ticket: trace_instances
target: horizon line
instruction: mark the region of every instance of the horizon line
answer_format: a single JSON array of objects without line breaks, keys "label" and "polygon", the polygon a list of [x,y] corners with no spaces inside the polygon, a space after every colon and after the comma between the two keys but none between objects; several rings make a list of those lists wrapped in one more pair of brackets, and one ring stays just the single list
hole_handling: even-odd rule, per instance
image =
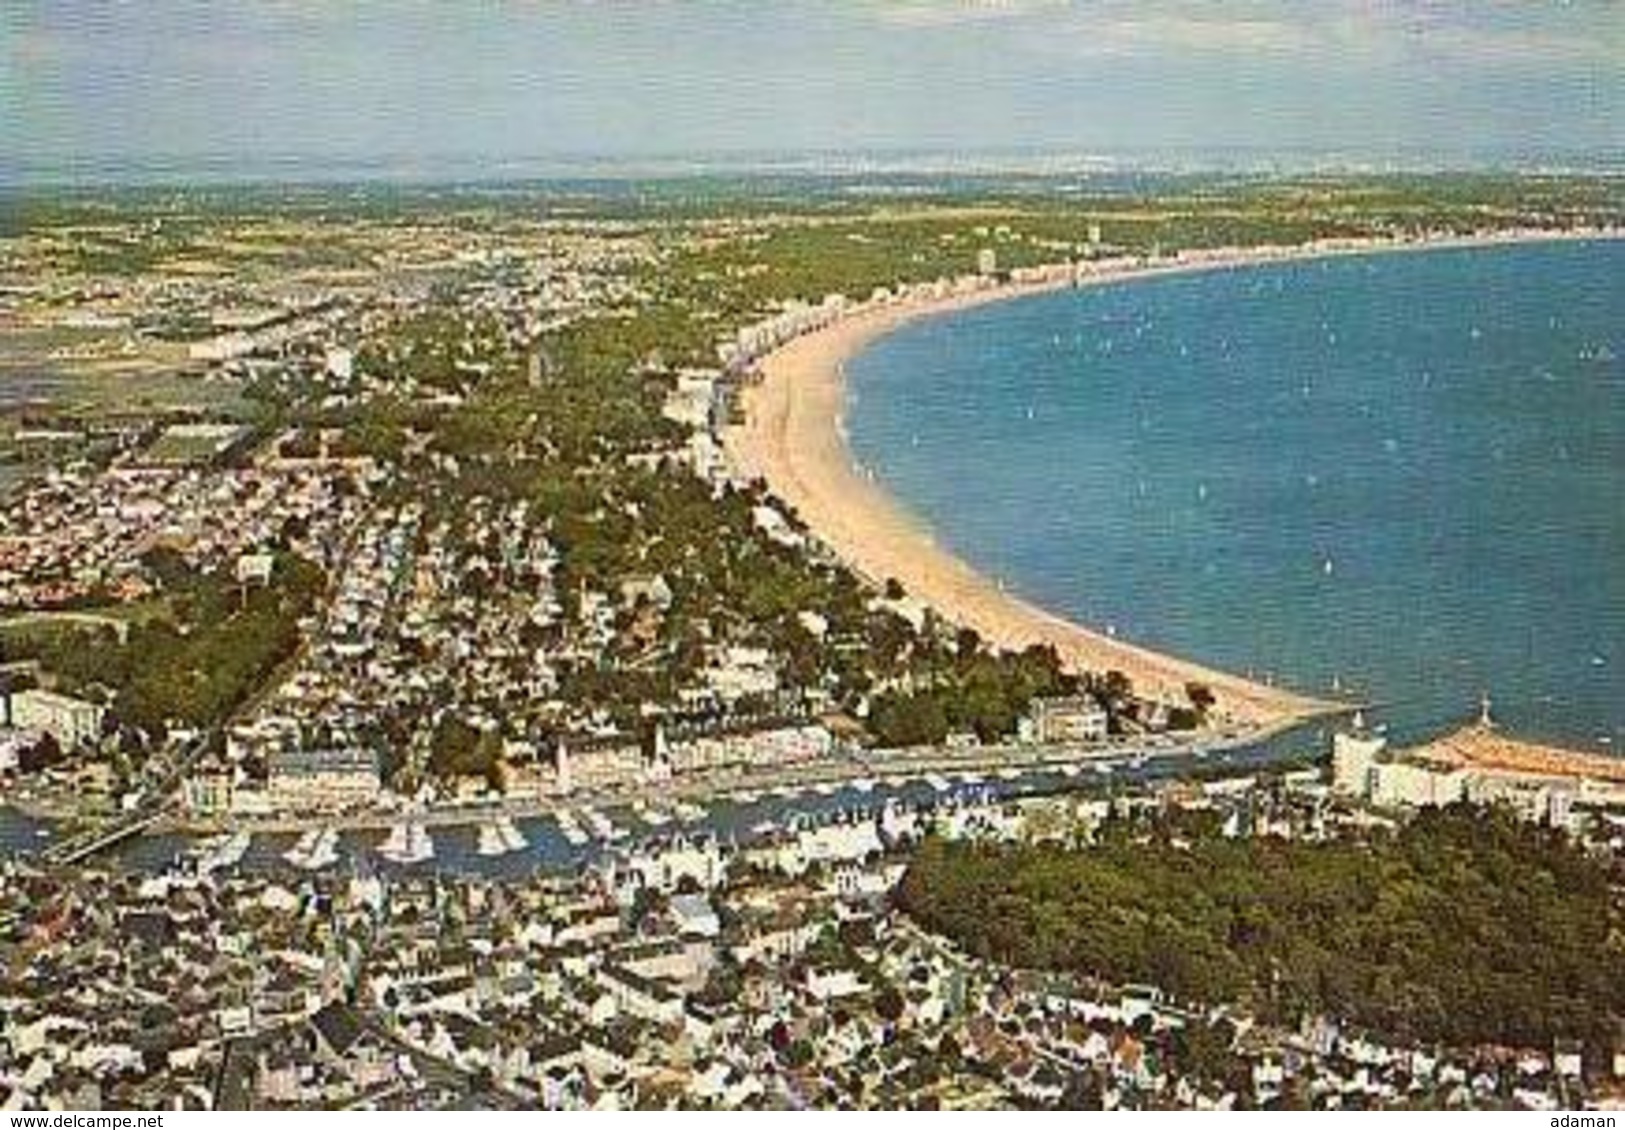
[{"label": "horizon line", "polygon": [[642,153],[559,151],[508,155],[462,152],[379,154],[281,154],[254,156],[230,153],[14,159],[0,173],[0,189],[72,189],[158,187],[261,187],[361,183],[419,185],[472,185],[554,180],[677,180],[729,174],[744,179],[787,175],[832,180],[862,176],[960,176],[989,178],[1160,175],[1389,175],[1469,173],[1625,175],[1625,149],[1467,148],[1448,154],[1426,147],[1153,147],[1097,149],[1055,146],[955,147],[869,147],[835,148],[677,150]]}]

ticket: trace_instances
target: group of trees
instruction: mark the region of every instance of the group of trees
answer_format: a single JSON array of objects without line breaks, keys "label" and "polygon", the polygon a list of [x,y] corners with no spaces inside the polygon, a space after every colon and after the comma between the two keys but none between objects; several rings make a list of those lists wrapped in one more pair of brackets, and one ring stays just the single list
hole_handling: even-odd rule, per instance
[{"label": "group of trees", "polygon": [[299,647],[298,620],[312,608],[326,582],[320,568],[292,553],[278,553],[269,584],[240,587],[224,572],[204,573],[192,570],[176,553],[155,550],[146,561],[165,592],[166,609],[132,625],[122,642],[112,627],[88,627],[44,637],[27,650],[69,690],[94,697],[110,696],[117,719],[156,734],[172,724],[203,728],[220,722]]},{"label": "group of trees", "polygon": [[1609,864],[1588,856],[1557,831],[1520,822],[1505,810],[1458,807],[1424,812],[1397,832],[1323,843],[1222,837],[1208,820],[1164,818],[1150,827],[1110,822],[1089,848],[928,840],[914,858],[897,895],[902,907],[927,927],[947,935],[975,955],[1022,967],[1066,971],[1115,983],[1152,982],[1182,1000],[1209,1004],[1238,1002],[1267,1018],[1290,1024],[1307,1014],[1328,1014],[1398,1039],[1549,1048],[1554,1037],[1583,1038],[1593,1054],[1608,1048],[1625,1013],[1625,936]]},{"label": "group of trees", "polygon": [[938,744],[951,733],[970,732],[986,743],[1012,737],[1019,721],[1035,697],[1073,693],[1080,687],[1077,679],[1063,672],[1054,648],[1033,646],[1016,655],[994,655],[982,648],[974,633],[961,632],[956,655],[950,663],[928,674],[929,685],[907,690],[890,690],[877,695],[870,709],[869,726],[882,744],[898,747]]}]

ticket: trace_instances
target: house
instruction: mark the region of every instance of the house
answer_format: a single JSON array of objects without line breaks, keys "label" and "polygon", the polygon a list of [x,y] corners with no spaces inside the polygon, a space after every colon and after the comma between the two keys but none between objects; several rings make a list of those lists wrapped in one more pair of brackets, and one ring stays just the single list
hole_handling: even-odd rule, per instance
[{"label": "house", "polygon": [[271,578],[275,559],[271,553],[247,553],[238,557],[235,568],[235,577],[239,585],[267,585]]},{"label": "house", "polygon": [[330,1001],[310,1016],[309,1023],[317,1037],[323,1050],[336,1061],[341,1061],[361,1037],[364,1030],[361,1020],[353,1008],[340,1002]]},{"label": "house", "polygon": [[618,965],[607,965],[598,971],[595,980],[615,1002],[619,1011],[653,1023],[680,1023],[683,1018],[683,998],[667,986],[651,980]]},{"label": "house", "polygon": [[1026,739],[1037,744],[1071,744],[1103,741],[1108,736],[1108,715],[1103,706],[1086,694],[1060,697],[1037,698],[1033,701],[1023,728]]},{"label": "house", "polygon": [[646,604],[662,611],[669,609],[674,598],[674,594],[664,577],[659,574],[637,574],[626,577],[619,586],[622,602],[627,605]]},{"label": "house", "polygon": [[680,936],[689,937],[714,938],[720,933],[721,928],[719,918],[706,895],[700,894],[679,894],[671,897],[669,904],[670,912]]},{"label": "house", "polygon": [[183,781],[183,800],[188,811],[201,816],[221,814],[231,811],[234,791],[234,777],[231,771],[218,765],[204,766]]}]

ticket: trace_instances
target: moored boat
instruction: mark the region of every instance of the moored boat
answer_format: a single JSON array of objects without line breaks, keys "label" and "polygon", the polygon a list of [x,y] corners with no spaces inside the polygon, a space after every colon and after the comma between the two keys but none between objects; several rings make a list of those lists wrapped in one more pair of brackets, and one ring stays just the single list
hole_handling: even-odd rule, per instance
[{"label": "moored boat", "polygon": [[529,843],[512,818],[504,816],[496,821],[496,834],[508,852],[515,852],[522,851],[529,847]]},{"label": "moored boat", "polygon": [[494,822],[486,822],[479,826],[477,834],[476,853],[483,857],[496,857],[506,854],[509,849],[502,841]]},{"label": "moored boat", "polygon": [[402,865],[412,865],[434,859],[435,850],[432,838],[420,821],[408,821],[394,826],[389,836],[378,848],[378,854],[387,860]]}]

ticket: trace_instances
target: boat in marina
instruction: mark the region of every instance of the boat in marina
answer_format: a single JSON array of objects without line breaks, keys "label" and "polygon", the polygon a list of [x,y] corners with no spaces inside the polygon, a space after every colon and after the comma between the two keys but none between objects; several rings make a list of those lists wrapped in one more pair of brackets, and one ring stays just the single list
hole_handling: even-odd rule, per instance
[{"label": "boat in marina", "polygon": [[420,821],[408,821],[394,825],[389,835],[377,850],[379,855],[392,862],[403,865],[411,865],[432,860],[435,855],[434,843]]},{"label": "boat in marina", "polygon": [[658,828],[663,827],[669,823],[671,818],[667,812],[657,806],[638,801],[632,804],[631,811],[634,817],[651,828]]},{"label": "boat in marina", "polygon": [[1018,780],[1022,775],[1021,770],[1012,767],[1001,770],[997,773],[997,777],[1002,780],[1009,781]]},{"label": "boat in marina", "polygon": [[877,783],[875,779],[871,777],[863,777],[855,779],[851,783],[851,787],[858,792],[866,794],[873,791]]},{"label": "boat in marina", "polygon": [[284,853],[282,858],[291,865],[304,870],[320,870],[337,862],[338,833],[332,827],[304,832],[294,846]]},{"label": "boat in marina", "polygon": [[240,830],[231,834],[213,855],[212,862],[215,869],[227,869],[237,866],[244,858],[252,845],[252,834],[246,830]]},{"label": "boat in marina", "polygon": [[970,785],[974,785],[983,783],[985,779],[981,774],[967,771],[959,774],[959,780],[963,783]]},{"label": "boat in marina", "polygon": [[580,823],[586,832],[594,839],[607,839],[611,825],[603,815],[593,808],[583,806],[578,812]]},{"label": "boat in marina", "polygon": [[585,846],[589,841],[589,837],[583,830],[574,813],[568,808],[560,808],[555,815],[555,819],[562,834],[568,843],[575,847]]},{"label": "boat in marina", "polygon": [[301,834],[294,845],[282,853],[281,858],[292,866],[303,866],[304,861],[308,859],[315,845],[318,832],[312,830]]},{"label": "boat in marina", "polygon": [[1096,773],[1102,775],[1110,775],[1115,771],[1116,765],[1110,761],[1101,761],[1094,763],[1093,768]]},{"label": "boat in marina", "polygon": [[1075,763],[1068,763],[1061,766],[1059,771],[1062,776],[1069,779],[1074,779],[1081,775],[1082,767]]},{"label": "boat in marina", "polygon": [[606,815],[591,807],[584,806],[579,811],[581,822],[592,837],[604,841],[614,842],[626,838],[628,832],[616,826]]},{"label": "boat in marina", "polygon": [[234,867],[241,862],[252,844],[252,834],[243,829],[228,835],[217,836],[203,842],[197,855],[197,867],[200,873],[205,874]]},{"label": "boat in marina", "polygon": [[708,814],[704,808],[692,802],[683,800],[673,801],[672,807],[677,819],[685,823],[694,823],[704,820]]},{"label": "boat in marina", "polygon": [[928,773],[923,780],[936,792],[941,793],[946,793],[951,787],[951,783],[948,779],[937,773]]},{"label": "boat in marina", "polygon": [[828,782],[820,782],[814,786],[814,791],[818,796],[828,797],[833,795],[838,791],[836,785]]},{"label": "boat in marina", "polygon": [[505,844],[501,840],[494,822],[485,822],[478,827],[476,848],[477,854],[483,857],[496,857],[506,854],[508,850]]},{"label": "boat in marina", "polygon": [[512,818],[504,816],[498,819],[495,824],[497,836],[508,852],[522,851],[529,847],[529,842]]}]

